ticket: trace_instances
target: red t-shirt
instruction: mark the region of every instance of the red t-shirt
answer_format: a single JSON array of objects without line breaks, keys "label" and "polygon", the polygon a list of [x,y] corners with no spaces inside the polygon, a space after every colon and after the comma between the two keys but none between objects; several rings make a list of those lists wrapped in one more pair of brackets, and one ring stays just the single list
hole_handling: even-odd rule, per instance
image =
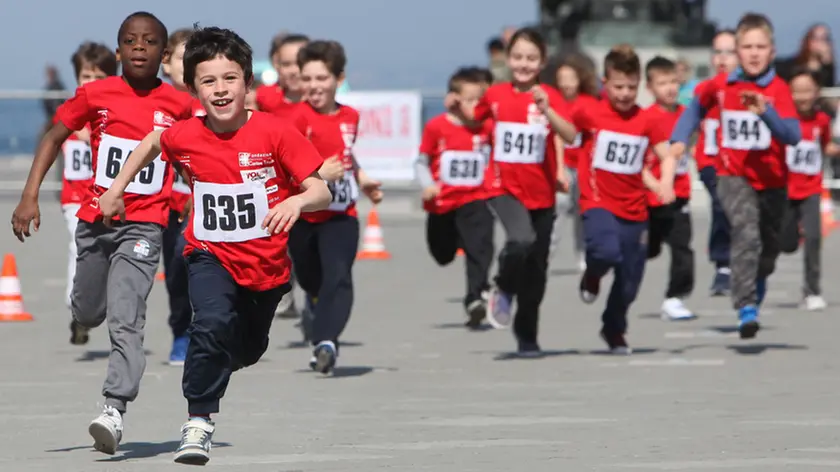
[{"label": "red t-shirt", "polygon": [[[190,186],[178,171],[173,164],[170,168],[173,175],[173,182],[170,203],[171,210],[180,213],[184,213],[184,208],[191,195]],[[192,101],[191,112],[192,116],[205,116],[206,112],[203,108],[199,100],[190,96]]]},{"label": "red t-shirt", "polygon": [[[644,111],[650,115],[650,119],[657,123],[655,126],[661,127],[669,137],[685,107],[679,104],[675,111],[669,111],[654,103]],[[691,187],[689,171],[689,157],[686,155],[680,159],[675,170],[674,185],[674,191],[677,198],[689,199],[691,195]],[[649,145],[646,160],[646,164],[651,173],[658,179],[661,178],[661,160],[652,150]],[[658,196],[652,192],[648,191],[648,205],[654,207],[663,205]]]},{"label": "red t-shirt", "polygon": [[440,192],[436,198],[430,201],[424,202],[424,209],[431,214],[442,214],[447,213],[473,201],[487,199],[494,191],[493,186],[496,175],[494,166],[489,165],[490,143],[493,127],[491,122],[485,120],[479,128],[472,128],[452,122],[445,113],[430,119],[424,128],[419,152],[428,156],[430,173],[435,181],[440,187]]},{"label": "red t-shirt", "polygon": [[801,141],[795,146],[786,146],[786,161],[788,169],[788,198],[794,200],[804,199],[822,192],[823,184],[823,176],[822,172],[823,162],[823,149],[832,141],[830,116],[822,112],[818,112],[810,117],[800,116]]},{"label": "red t-shirt", "polygon": [[669,131],[658,125],[651,115],[637,106],[628,112],[620,113],[611,106],[608,100],[603,100],[595,106],[577,109],[573,116],[573,123],[582,134],[583,148],[578,166],[578,183],[580,190],[580,214],[594,208],[602,208],[621,218],[632,221],[644,221],[648,218],[647,191],[641,176],[648,148],[667,140]]},{"label": "red t-shirt", "polygon": [[[582,136],[579,132],[573,143],[566,143],[564,147],[564,162],[565,166],[572,169],[576,169],[578,164],[579,158],[581,151],[581,140]],[[599,102],[598,98],[587,95],[580,95],[570,102],[573,111],[579,107],[590,107]]]},{"label": "red t-shirt", "polygon": [[702,89],[697,97],[702,107],[709,109],[716,105],[720,107],[721,131],[719,157],[716,161],[717,176],[738,176],[745,177],[752,187],[758,190],[786,187],[787,181],[787,167],[785,163],[785,147],[778,139],[772,136],[769,128],[758,116],[748,111],[742,102],[741,93],[745,91],[760,92],[775,109],[782,119],[796,118],[797,114],[792,99],[791,92],[787,84],[776,75],[765,88],[753,82],[739,81],[729,83],[727,74],[721,74],[712,79],[710,84]]},{"label": "red t-shirt", "polygon": [[93,182],[93,173],[91,149],[89,144],[77,138],[74,132],[62,145],[62,152],[64,159],[64,167],[62,177],[62,187],[60,199],[62,205],[73,204],[82,204]]},{"label": "red t-shirt", "polygon": [[[717,156],[719,149],[720,135],[719,131],[720,123],[720,110],[715,101],[711,107],[707,109],[702,124],[702,128],[698,133],[694,151],[694,157],[698,170],[715,165],[715,156]],[[701,90],[713,81],[707,80],[700,83],[695,90],[695,95],[701,94]]]},{"label": "red t-shirt", "polygon": [[[555,204],[557,162],[554,135],[547,118],[538,109],[530,92],[518,92],[511,83],[502,83],[491,86],[482,97],[474,111],[475,120],[482,121],[490,119],[494,121],[492,160],[499,172],[502,190],[516,198],[529,210],[552,208]],[[549,86],[541,84],[542,89],[548,94],[551,108],[563,117],[568,115],[568,105],[560,92]]]},{"label": "red t-shirt", "polygon": [[[80,130],[89,124],[91,128],[92,167],[94,171],[94,184],[89,186],[77,215],[81,220],[92,223],[103,217],[98,205],[98,198],[109,188],[128,156],[145,136],[156,129],[166,129],[178,120],[190,117],[191,101],[169,84],[163,83],[149,91],[134,90],[119,75],[88,83],[78,88],[74,96],[59,107],[56,113],[57,118],[70,130]],[[127,221],[154,223],[167,226],[169,218],[169,202],[173,175],[159,155],[155,160],[142,170],[127,187],[124,196]]]},{"label": "red t-shirt", "polygon": [[287,118],[292,117],[297,107],[300,103],[287,100],[284,90],[280,87],[276,85],[260,85],[256,91],[256,103],[260,110],[282,118]]},{"label": "red t-shirt", "polygon": [[216,257],[238,285],[253,291],[266,291],[288,282],[290,277],[290,262],[287,255],[288,233],[269,234],[261,226],[270,209],[297,192],[297,185],[320,167],[323,161],[310,143],[287,123],[268,114],[254,111],[246,124],[236,132],[217,134],[206,127],[202,116],[177,123],[161,134],[161,146],[164,156],[178,161],[189,174],[194,197],[194,207],[185,232],[186,245],[185,256],[195,250],[206,250]]},{"label": "red t-shirt", "polygon": [[311,223],[321,223],[337,215],[345,214],[357,218],[356,203],[359,197],[359,188],[353,166],[352,147],[356,139],[360,117],[358,111],[351,107],[339,104],[336,113],[329,115],[322,114],[313,109],[308,103],[303,103],[296,109],[293,121],[295,128],[312,143],[322,158],[326,159],[338,155],[345,169],[344,176],[338,181],[328,183],[333,194],[333,199],[327,210],[302,214],[301,218]]}]

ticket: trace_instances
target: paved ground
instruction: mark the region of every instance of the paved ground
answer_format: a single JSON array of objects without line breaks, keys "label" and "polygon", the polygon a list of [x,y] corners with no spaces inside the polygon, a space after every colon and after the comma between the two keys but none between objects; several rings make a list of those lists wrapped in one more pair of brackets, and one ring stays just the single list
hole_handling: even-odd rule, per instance
[{"label": "paved ground", "polygon": [[[336,376],[328,379],[304,370],[309,352],[294,345],[300,339],[290,320],[275,323],[271,347],[261,363],[235,375],[217,421],[216,446],[209,466],[234,471],[530,471],[713,470],[773,471],[827,470],[840,465],[837,358],[838,307],[816,315],[798,311],[801,255],[785,257],[772,281],[759,339],[742,343],[732,332],[734,319],[727,300],[704,296],[711,274],[700,243],[698,292],[689,302],[702,316],[698,322],[667,324],[657,317],[664,285],[665,259],[650,264],[640,299],[632,309],[630,339],[637,353],[627,359],[607,356],[598,337],[600,305],[584,306],[576,296],[577,273],[567,244],[553,262],[543,314],[542,345],[551,355],[539,360],[512,360],[508,354],[514,345],[509,331],[466,332],[461,326],[460,299],[464,285],[462,263],[438,269],[426,254],[419,215],[383,216],[386,245],[394,257],[389,261],[363,261],[356,268],[357,302]],[[0,232],[0,249],[16,254],[27,308],[36,316],[35,323],[0,325],[0,469],[37,471],[182,470],[170,461],[186,411],[180,392],[180,370],[165,365],[171,339],[166,322],[164,285],[159,284],[151,294],[147,338],[149,362],[140,396],[127,415],[123,448],[113,458],[93,452],[86,424],[97,414],[108,346],[106,331],[99,329],[85,349],[68,345],[68,314],[62,305],[67,238],[57,205],[45,205],[42,231],[23,246],[5,229]],[[825,286],[829,303],[840,306],[833,282],[840,274],[837,236],[827,242]],[[8,222],[13,201],[1,200],[0,215]],[[705,234],[706,222],[697,215],[697,234]]]}]

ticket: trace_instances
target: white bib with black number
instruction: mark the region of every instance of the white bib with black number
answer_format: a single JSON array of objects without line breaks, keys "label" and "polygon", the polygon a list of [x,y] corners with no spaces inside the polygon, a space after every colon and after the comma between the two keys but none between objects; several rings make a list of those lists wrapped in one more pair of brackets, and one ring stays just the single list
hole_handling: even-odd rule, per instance
[{"label": "white bib with black number", "polygon": [[644,163],[644,158],[648,144],[648,138],[644,137],[602,130],[598,134],[593,154],[593,167],[612,173],[629,175],[641,173]]},{"label": "white bib with black number", "polygon": [[786,161],[790,172],[807,175],[818,175],[822,169],[822,152],[819,144],[813,141],[802,140],[795,146],[786,146]]},{"label": "white bib with black number", "polygon": [[708,156],[717,156],[719,149],[718,145],[717,132],[720,126],[720,122],[715,119],[706,119],[703,124],[704,138],[704,154]]},{"label": "white bib with black number", "polygon": [[74,140],[70,140],[65,142],[63,146],[64,164],[64,178],[69,181],[87,180],[93,177],[93,172],[91,158],[91,149],[89,145],[82,141]]},{"label": "white bib with black number", "polygon": [[[100,187],[109,188],[121,170],[128,157],[141,141],[121,138],[103,134],[98,149],[97,163],[95,183]],[[144,195],[153,195],[158,193],[162,190],[166,170],[166,166],[159,155],[140,171],[126,188],[124,192]]]},{"label": "white bib with black number", "polygon": [[186,194],[188,195],[192,192],[188,184],[180,172],[176,169],[174,169],[173,191],[177,193]]},{"label": "white bib with black number", "polygon": [[[683,155],[681,159],[677,163],[675,171],[675,175],[686,175],[689,171],[689,163],[690,159],[688,155]],[[656,155],[654,158],[658,158]]]},{"label": "white bib with black number", "polygon": [[240,242],[269,237],[268,230],[260,227],[269,212],[267,193],[264,184],[260,182],[251,182],[232,184],[205,183],[196,181],[193,187],[194,192],[193,209],[193,232],[197,240],[211,242]]},{"label": "white bib with black number", "polygon": [[439,172],[441,182],[451,186],[472,187],[476,187],[482,184],[484,180],[485,168],[485,161],[484,157],[480,152],[472,151],[444,151],[440,158],[440,168]]},{"label": "white bib with black number", "polygon": [[507,122],[498,122],[495,127],[494,157],[497,162],[517,164],[538,164],[544,162],[545,156],[546,140],[548,133],[544,125]]},{"label": "white bib with black number", "polygon": [[768,127],[756,114],[746,111],[730,111],[724,110],[721,114],[722,135],[721,146],[728,149],[737,150],[752,151],[769,149],[771,142],[771,133]]},{"label": "white bib with black number", "polygon": [[357,201],[359,194],[359,190],[354,171],[345,171],[344,176],[338,180],[333,182],[328,182],[328,186],[333,196],[332,201],[327,210],[336,211],[344,211],[352,204]]}]

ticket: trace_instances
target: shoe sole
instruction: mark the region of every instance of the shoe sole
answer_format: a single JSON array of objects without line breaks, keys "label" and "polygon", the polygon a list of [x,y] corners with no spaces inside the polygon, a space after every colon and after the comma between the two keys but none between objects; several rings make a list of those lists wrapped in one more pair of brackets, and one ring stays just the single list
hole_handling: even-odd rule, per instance
[{"label": "shoe sole", "polygon": [[187,465],[205,465],[210,459],[209,454],[202,450],[196,449],[188,449],[174,453],[174,462]]},{"label": "shoe sole", "polygon": [[92,422],[89,427],[89,434],[94,438],[94,449],[100,452],[111,455],[115,455],[118,445],[118,441],[108,427],[96,422]]},{"label": "shoe sole", "polygon": [[82,327],[78,326],[71,325],[71,334],[70,343],[73,345],[86,345],[89,341],[89,330]]},{"label": "shoe sole", "polygon": [[760,329],[760,325],[758,321],[751,321],[746,323],[745,323],[739,327],[739,333],[741,339],[750,339],[755,337],[757,333]]},{"label": "shoe sole", "polygon": [[335,364],[335,355],[328,349],[321,349],[316,355],[315,369],[316,371],[326,375],[330,373]]},{"label": "shoe sole", "polygon": [[[513,318],[512,314],[508,316],[508,323],[503,323],[499,321],[492,315],[495,310],[495,304],[493,300],[495,299],[494,293],[491,292],[489,299],[486,304],[485,313],[485,320],[495,329],[506,329],[513,324]],[[511,305],[511,309],[513,308]]]},{"label": "shoe sole", "polygon": [[665,313],[661,313],[661,319],[665,321],[678,322],[682,322],[695,320],[697,319],[697,315],[692,314],[691,316],[685,317],[672,317]]}]

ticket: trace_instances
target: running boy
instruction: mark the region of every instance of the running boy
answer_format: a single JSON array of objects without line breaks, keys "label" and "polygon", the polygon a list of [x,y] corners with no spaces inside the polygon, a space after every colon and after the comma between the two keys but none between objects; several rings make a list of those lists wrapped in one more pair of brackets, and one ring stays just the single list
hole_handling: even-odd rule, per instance
[{"label": "running boy", "polygon": [[[75,238],[75,234],[78,221],[76,214],[83,203],[94,177],[91,157],[90,138],[90,127],[85,127],[82,131],[72,133],[61,147],[64,164],[62,179],[61,202],[62,210],[70,235],[70,242],[66,299],[67,307],[71,307],[72,288],[76,270],[76,260],[78,251]],[[102,44],[87,42],[82,44],[72,56],[72,62],[79,86],[117,74],[117,60],[113,50]],[[80,345],[87,344],[90,330],[71,318],[70,330],[71,334],[70,344]]]},{"label": "running boy", "polygon": [[831,117],[816,109],[816,102],[820,95],[819,77],[809,69],[803,68],[794,71],[790,83],[793,99],[800,120],[802,140],[795,146],[788,146],[786,150],[786,160],[789,172],[788,179],[788,205],[781,235],[781,251],[788,253],[795,252],[804,236],[804,270],[803,307],[809,311],[824,310],[827,304],[821,294],[820,278],[821,274],[821,247],[822,237],[821,194],[823,190],[823,156],[837,156],[840,149],[831,142]]},{"label": "running boy", "polygon": [[[425,210],[428,214],[426,224],[426,238],[429,251],[439,265],[446,266],[454,260],[459,246],[465,250],[467,288],[464,305],[468,319],[466,326],[473,329],[479,328],[486,315],[486,304],[481,294],[489,289],[488,277],[494,254],[494,218],[487,205],[488,192],[496,177],[494,167],[489,165],[489,146],[492,124],[488,121],[473,126],[455,109],[432,118],[425,126],[418,157],[414,169],[421,186]],[[484,93],[480,76],[472,69],[460,69],[449,80],[448,93],[457,96],[457,101],[468,107],[474,107]]]},{"label": "running boy", "polygon": [[246,110],[243,103],[253,76],[251,47],[232,31],[212,27],[195,31],[187,42],[184,58],[184,79],[208,114],[174,124],[169,130],[151,132],[138,146],[99,203],[107,219],[124,213],[123,193],[137,174],[159,155],[180,162],[188,171],[196,204],[185,233],[190,282],[190,298],[195,311],[183,376],[183,391],[188,403],[189,420],[182,426],[182,441],[175,455],[175,462],[204,465],[209,459],[214,424],[209,416],[216,413],[233,371],[255,364],[268,347],[268,336],[276,305],[288,290],[290,265],[286,252],[288,233],[302,212],[326,209],[331,197],[328,187],[316,172],[322,161],[314,147],[288,124],[268,114]]},{"label": "running boy", "polygon": [[716,161],[717,191],[731,227],[732,302],[739,315],[739,331],[741,338],[754,338],[759,329],[759,308],[766,293],[767,277],[773,273],[780,250],[780,233],[787,203],[787,166],[785,162],[785,145],[797,145],[801,137],[800,127],[788,85],[775,74],[771,64],[775,53],[772,24],[764,15],[749,13],[742,17],[736,29],[739,68],[731,74],[721,74],[703,87],[681,117],[672,136],[672,155],[682,155],[690,135],[696,130],[706,110],[719,105],[721,116],[721,138],[719,155]]},{"label": "running boy", "polygon": [[578,176],[586,253],[586,269],[582,275],[579,288],[581,299],[586,303],[594,303],[599,293],[601,280],[612,268],[614,280],[602,317],[601,335],[614,355],[627,355],[632,352],[626,341],[627,315],[630,306],[635,299],[642,281],[647,256],[648,228],[648,206],[643,170],[649,147],[661,161],[661,179],[657,182],[651,181],[661,203],[667,205],[674,201],[673,186],[676,162],[668,152],[667,134],[657,116],[641,109],[636,103],[641,74],[640,59],[630,45],[617,45],[606,55],[603,66],[605,98],[595,106],[575,108],[568,134],[582,133],[583,152],[579,155]]},{"label": "running boy", "polygon": [[[648,193],[649,230],[648,245],[648,260],[657,257],[661,252],[663,243],[669,245],[671,253],[669,279],[661,312],[662,319],[676,321],[693,319],[694,315],[684,304],[683,299],[690,295],[694,286],[694,253],[691,247],[692,230],[689,201],[691,194],[688,155],[683,155],[678,162],[674,179],[674,191],[676,199],[672,204],[664,204],[653,190]],[[684,108],[678,104],[679,82],[677,76],[677,64],[668,59],[658,56],[648,61],[645,71],[648,89],[656,100],[646,111],[652,119],[657,120],[669,135]],[[654,178],[659,179],[661,175],[660,160],[650,152],[646,165]]]},{"label": "running boy", "polygon": [[135,400],[146,363],[143,347],[147,297],[152,288],[159,261],[163,227],[168,223],[169,193],[172,177],[167,165],[159,158],[149,162],[126,189],[124,217],[112,227],[104,226],[99,205],[100,196],[109,188],[140,139],[152,130],[169,128],[176,120],[190,117],[191,100],[157,77],[166,49],[167,29],[155,16],[146,12],[137,12],[128,16],[119,29],[117,50],[123,75],[89,83],[77,89],[76,94],[57,110],[57,122],[46,134],[39,145],[21,200],[13,215],[13,231],[21,241],[30,236],[29,225],[34,220],[36,231],[39,226],[38,190],[61,145],[72,133],[91,125],[92,166],[95,170],[95,184],[89,188],[78,214],[80,221],[75,233],[78,253],[71,308],[74,319],[83,326],[93,329],[107,319],[111,343],[108,371],[102,391],[105,398],[104,411],[90,424],[89,431],[95,440],[94,447],[103,453],[114,454],[122,437],[123,417],[129,402]]},{"label": "running boy", "polygon": [[311,316],[311,331],[308,336],[314,348],[310,366],[314,371],[329,374],[335,365],[339,351],[339,338],[346,326],[352,310],[354,294],[352,272],[359,242],[359,223],[357,218],[356,203],[360,189],[376,204],[383,198],[379,183],[369,178],[355,160],[352,151],[359,125],[359,114],[355,109],[335,102],[336,91],[344,79],[346,58],[343,47],[335,41],[313,41],[302,48],[297,56],[306,101],[297,108],[294,123],[298,130],[311,141],[321,156],[339,156],[344,170],[337,179],[328,179],[333,201],[325,211],[304,214],[291,230],[289,238],[289,249],[297,274],[297,281],[306,294],[307,308],[305,316]]}]

